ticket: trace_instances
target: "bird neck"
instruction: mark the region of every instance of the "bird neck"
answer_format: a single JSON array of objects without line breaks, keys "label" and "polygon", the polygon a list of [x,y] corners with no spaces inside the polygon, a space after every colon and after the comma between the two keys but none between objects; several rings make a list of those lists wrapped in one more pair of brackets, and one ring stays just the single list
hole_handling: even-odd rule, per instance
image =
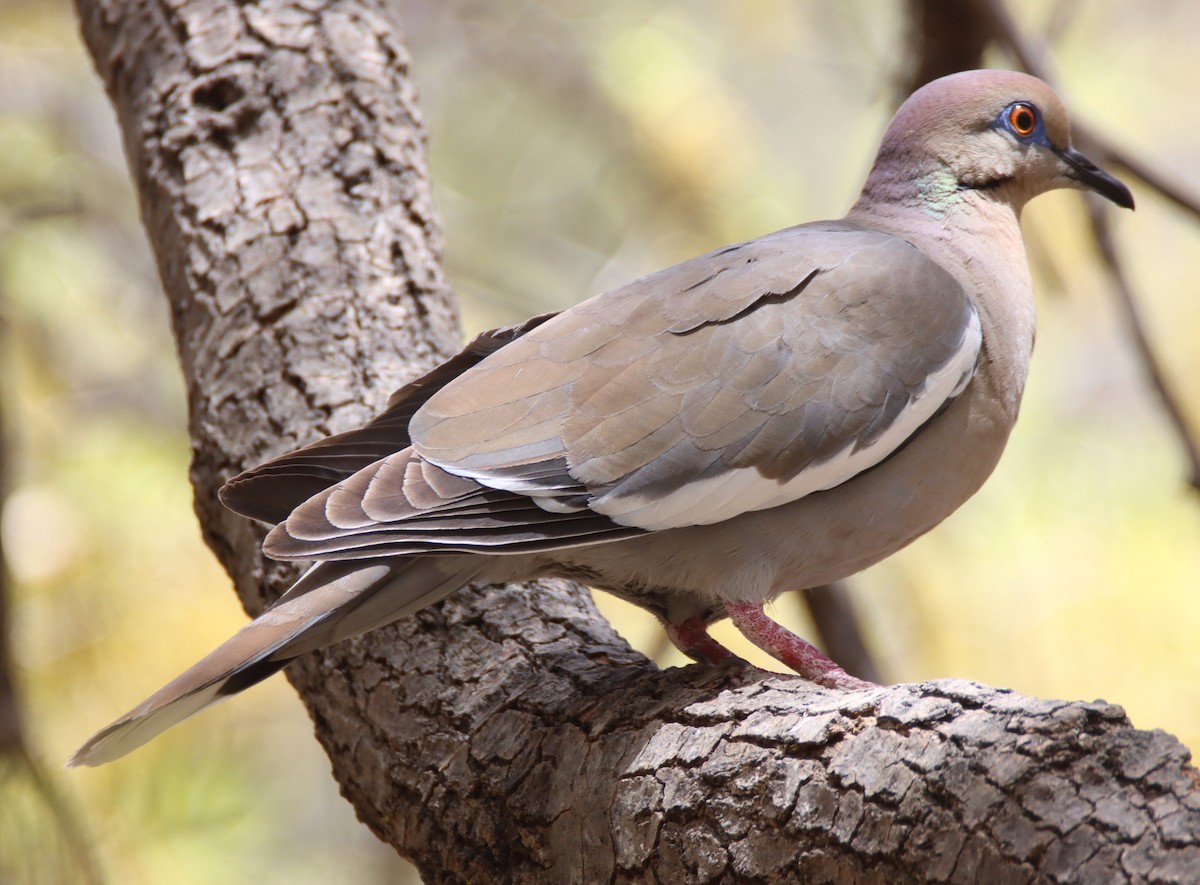
[{"label": "bird neck", "polygon": [[989,389],[989,394],[1014,420],[1027,376],[1035,335],[1035,312],[1028,264],[1019,224],[1019,208],[987,191],[958,189],[953,199],[934,201],[919,195],[921,187],[938,187],[908,180],[907,196],[917,195],[915,199],[895,199],[901,183],[885,189],[867,187],[846,218],[851,223],[898,236],[912,243],[956,278],[973,302],[980,317],[983,340],[979,377]]}]

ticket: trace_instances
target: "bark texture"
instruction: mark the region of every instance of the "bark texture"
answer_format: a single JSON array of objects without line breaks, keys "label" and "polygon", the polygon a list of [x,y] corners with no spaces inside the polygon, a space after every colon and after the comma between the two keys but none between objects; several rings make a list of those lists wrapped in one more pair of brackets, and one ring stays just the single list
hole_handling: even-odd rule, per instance
[{"label": "bark texture", "polygon": [[[790,678],[738,667],[659,670],[620,641],[578,586],[553,581],[543,585],[470,588],[402,623],[297,661],[288,672],[310,710],[344,792],[368,826],[420,866],[428,881],[1093,882],[1200,882],[1200,790],[1186,750],[1166,733],[1134,731],[1119,708],[1102,703],[1047,702],[956,680],[840,694]],[[86,39],[114,103],[167,296],[189,393],[197,511],[207,539],[232,575],[248,611],[258,611],[292,574],[261,563],[260,530],[222,510],[214,497],[220,482],[245,466],[367,418],[402,381],[449,353],[459,339],[455,311],[438,265],[438,232],[429,192],[422,132],[403,46],[377,2],[344,0],[77,0]]]}]

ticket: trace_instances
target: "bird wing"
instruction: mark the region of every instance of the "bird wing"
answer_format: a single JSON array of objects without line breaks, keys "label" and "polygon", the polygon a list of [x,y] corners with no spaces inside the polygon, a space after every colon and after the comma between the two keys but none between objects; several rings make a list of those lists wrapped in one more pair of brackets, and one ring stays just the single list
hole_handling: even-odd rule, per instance
[{"label": "bird wing", "polygon": [[414,414],[410,427],[415,454],[446,472],[489,488],[527,496],[549,513],[604,515],[619,525],[651,530],[715,523],[746,512],[783,504],[844,482],[888,457],[963,389],[975,370],[981,344],[980,322],[968,295],[949,273],[903,239],[838,222],[801,226],[698,257],[566,310],[497,351],[438,391]]},{"label": "bird wing", "polygon": [[624,538],[650,530],[714,523],[833,487],[884,460],[961,391],[972,375],[980,349],[979,322],[970,300],[951,276],[905,240],[840,223],[801,226],[685,262],[537,323],[438,387],[410,417],[411,447],[379,459],[299,505],[267,538],[263,549],[274,558],[363,558],[419,552],[528,552]]},{"label": "bird wing", "polygon": [[485,331],[466,345],[460,353],[393,393],[384,411],[361,428],[328,437],[283,455],[232,478],[220,489],[219,496],[224,505],[240,514],[274,524],[282,521],[303,502],[371,464],[408,447],[411,443],[408,426],[413,414],[438,390],[489,355],[554,316],[548,312],[520,323]]},{"label": "bird wing", "polygon": [[528,496],[485,486],[473,479],[456,476],[421,458],[410,448],[372,464],[301,504],[269,533],[262,546],[265,553],[275,559],[367,559],[416,553],[489,552],[509,554],[540,551],[623,538],[642,533],[641,528],[618,525],[607,517],[586,509],[550,514]]}]

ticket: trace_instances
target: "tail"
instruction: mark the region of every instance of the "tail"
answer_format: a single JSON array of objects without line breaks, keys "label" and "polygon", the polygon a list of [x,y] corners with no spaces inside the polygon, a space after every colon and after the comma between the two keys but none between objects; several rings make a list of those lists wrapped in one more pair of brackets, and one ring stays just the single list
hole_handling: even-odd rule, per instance
[{"label": "tail", "polygon": [[134,709],[90,738],[67,762],[68,767],[95,766],[115,760],[151,740],[170,727],[215,702],[250,687],[283,668],[292,658],[397,620],[447,596],[477,576],[490,559],[484,556],[399,557],[390,560],[321,562],[311,569],[277,602],[214,651]]}]

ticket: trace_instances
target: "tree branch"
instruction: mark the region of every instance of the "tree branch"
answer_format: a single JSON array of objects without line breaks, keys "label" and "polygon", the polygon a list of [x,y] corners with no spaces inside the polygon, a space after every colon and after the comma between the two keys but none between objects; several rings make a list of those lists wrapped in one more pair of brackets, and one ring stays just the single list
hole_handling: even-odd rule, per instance
[{"label": "tree branch", "polygon": [[[820,690],[801,680],[738,667],[658,670],[619,639],[576,584],[545,582],[534,586],[469,588],[403,622],[304,658],[289,668],[349,801],[372,830],[418,864],[428,881],[840,881],[1095,881],[1098,868],[1116,882],[1184,876],[1200,864],[1200,792],[1185,749],[1167,735],[1134,731],[1115,706],[1041,701],[958,681],[849,693]],[[209,543],[233,576],[247,609],[256,612],[289,575],[283,567],[263,568],[256,529],[218,508],[214,489],[231,473],[316,436],[360,422],[400,382],[443,356],[458,337],[453,307],[438,265],[438,235],[406,53],[377,4],[366,0],[311,3],[77,0],[86,39],[113,100],[167,295],[188,388],[197,512]]]},{"label": "tree branch", "polygon": [[1149,377],[1149,381],[1159,400],[1162,407],[1181,442],[1189,465],[1189,485],[1200,491],[1200,446],[1192,432],[1181,405],[1168,384],[1164,370],[1148,338],[1138,305],[1119,257],[1112,233],[1109,213],[1094,200],[1088,200],[1088,212],[1094,239],[1101,261],[1106,268],[1136,351]]}]

